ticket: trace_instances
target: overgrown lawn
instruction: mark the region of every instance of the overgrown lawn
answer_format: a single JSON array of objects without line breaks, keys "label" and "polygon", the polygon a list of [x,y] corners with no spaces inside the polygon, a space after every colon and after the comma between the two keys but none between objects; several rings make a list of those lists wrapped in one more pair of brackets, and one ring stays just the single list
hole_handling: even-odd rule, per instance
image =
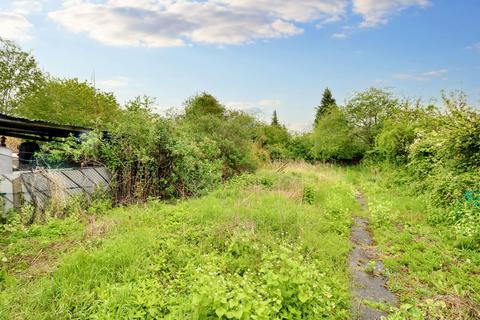
[{"label": "overgrown lawn", "polygon": [[115,209],[107,216],[116,221],[115,227],[97,243],[82,246],[64,256],[59,265],[51,274],[30,281],[20,280],[7,282],[1,295],[0,314],[2,318],[21,319],[60,319],[64,318],[87,319],[151,319],[156,318],[179,319],[317,319],[322,318],[349,319],[349,281],[346,259],[349,249],[349,237],[352,211],[357,208],[353,190],[337,169],[302,165],[286,167],[278,173],[276,169],[264,170],[256,175],[247,175],[236,178],[225,186],[203,198],[188,200],[175,205],[152,201],[146,205]]}]

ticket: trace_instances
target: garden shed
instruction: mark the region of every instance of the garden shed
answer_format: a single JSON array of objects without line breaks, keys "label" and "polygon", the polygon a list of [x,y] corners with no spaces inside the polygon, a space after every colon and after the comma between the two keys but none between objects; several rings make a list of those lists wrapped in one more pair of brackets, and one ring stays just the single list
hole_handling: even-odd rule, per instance
[{"label": "garden shed", "polygon": [[[0,202],[4,211],[21,205],[25,202],[30,202],[37,206],[42,207],[47,203],[53,192],[61,192],[68,196],[79,193],[92,194],[97,188],[109,187],[110,175],[107,169],[101,166],[84,167],[77,165],[73,165],[56,169],[40,168],[32,156],[39,148],[37,142],[59,140],[72,136],[79,138],[81,134],[88,133],[90,129],[80,127],[56,124],[43,121],[32,120],[0,114]],[[13,150],[12,146],[6,146],[9,138],[19,139],[23,141],[18,146],[18,150]]]}]

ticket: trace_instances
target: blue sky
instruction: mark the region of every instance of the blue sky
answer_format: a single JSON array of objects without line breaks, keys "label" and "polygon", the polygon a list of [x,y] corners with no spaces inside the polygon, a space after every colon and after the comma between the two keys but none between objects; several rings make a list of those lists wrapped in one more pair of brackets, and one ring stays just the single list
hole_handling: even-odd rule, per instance
[{"label": "blue sky", "polygon": [[158,109],[179,107],[186,98],[198,92],[209,91],[228,106],[258,113],[260,117],[268,117],[277,108],[280,120],[293,129],[303,129],[310,124],[324,88],[328,86],[341,104],[356,91],[374,86],[391,88],[397,95],[429,100],[439,98],[440,90],[460,89],[468,93],[471,103],[478,107],[480,98],[480,2],[476,0],[301,0],[292,1],[272,0],[68,0],[9,0],[0,2],[0,36],[16,40],[24,49],[32,50],[42,68],[55,76],[90,80],[95,70],[96,86],[116,93],[121,102],[143,93],[157,98]]}]

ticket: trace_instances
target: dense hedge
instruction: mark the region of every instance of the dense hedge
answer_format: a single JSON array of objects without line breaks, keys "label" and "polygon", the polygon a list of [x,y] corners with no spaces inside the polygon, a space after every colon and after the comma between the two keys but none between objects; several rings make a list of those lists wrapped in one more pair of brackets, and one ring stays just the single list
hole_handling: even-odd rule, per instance
[{"label": "dense hedge", "polygon": [[393,183],[409,184],[411,192],[427,196],[432,204],[451,208],[449,216],[431,217],[432,221],[453,224],[460,233],[480,238],[480,114],[478,110],[468,106],[466,95],[460,92],[443,95],[443,106],[423,105],[419,102],[402,101],[396,98],[389,92],[373,88],[357,94],[342,107],[333,108],[318,121],[314,133],[314,150],[317,159],[327,161],[353,161],[357,158],[363,158],[365,163],[378,168],[386,168],[389,173],[396,172]]}]

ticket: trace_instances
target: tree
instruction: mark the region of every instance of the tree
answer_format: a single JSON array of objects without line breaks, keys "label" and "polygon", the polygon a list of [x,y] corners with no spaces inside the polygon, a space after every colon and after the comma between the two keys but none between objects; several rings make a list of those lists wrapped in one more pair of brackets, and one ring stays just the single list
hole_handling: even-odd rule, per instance
[{"label": "tree", "polygon": [[273,113],[271,125],[274,126],[279,126],[279,123],[276,110],[275,109]]},{"label": "tree", "polygon": [[92,127],[97,124],[102,125],[113,120],[120,112],[120,108],[113,93],[102,92],[86,82],[81,82],[77,79],[49,79],[40,89],[27,95],[19,104],[17,110],[18,114],[27,118],[41,120],[50,121],[56,123]]},{"label": "tree", "polygon": [[314,147],[313,149],[317,158],[324,161],[331,160],[352,160],[357,158],[361,158],[365,150],[365,146],[353,133],[352,127],[348,121],[342,109],[334,108],[331,111],[320,119],[315,129],[313,138],[314,142]]},{"label": "tree", "polygon": [[200,143],[205,140],[213,141],[220,152],[217,158],[222,160],[222,178],[226,179],[238,173],[245,171],[253,171],[257,164],[254,158],[253,147],[253,142],[254,132],[256,128],[254,118],[246,113],[226,110],[224,106],[213,96],[207,93],[202,93],[187,100],[185,104],[186,110],[186,116],[179,122],[181,129],[196,139]]},{"label": "tree", "polygon": [[204,115],[211,115],[219,117],[223,116],[226,110],[224,106],[212,95],[208,93],[204,92],[188,99],[184,104],[187,117],[196,117]]},{"label": "tree", "polygon": [[39,68],[35,59],[31,54],[23,51],[13,42],[0,37],[0,112],[6,114],[14,114],[19,101],[26,95],[37,91],[43,82],[44,76]]},{"label": "tree", "polygon": [[315,156],[313,150],[314,145],[313,144],[313,133],[304,133],[302,134],[296,134],[292,136],[287,146],[288,150],[289,148],[291,158],[297,160],[302,160],[311,161],[315,159]]},{"label": "tree", "polygon": [[278,120],[276,126],[272,120],[272,125],[266,125],[260,126],[258,132],[257,141],[261,147],[268,151],[270,155],[271,160],[282,160],[290,158],[290,153],[287,147],[290,141],[291,136],[286,127],[278,123]]},{"label": "tree", "polygon": [[336,101],[333,97],[331,92],[329,88],[325,88],[322,98],[321,103],[316,109],[316,114],[314,123],[316,127],[320,119],[330,111],[332,107],[336,106]]},{"label": "tree", "polygon": [[394,98],[391,92],[376,88],[370,88],[365,91],[357,93],[347,103],[345,110],[345,114],[348,120],[354,127],[357,136],[364,141],[367,145],[371,147],[374,145],[375,139],[382,127],[384,121],[390,117],[395,111],[398,105],[398,100]]}]

